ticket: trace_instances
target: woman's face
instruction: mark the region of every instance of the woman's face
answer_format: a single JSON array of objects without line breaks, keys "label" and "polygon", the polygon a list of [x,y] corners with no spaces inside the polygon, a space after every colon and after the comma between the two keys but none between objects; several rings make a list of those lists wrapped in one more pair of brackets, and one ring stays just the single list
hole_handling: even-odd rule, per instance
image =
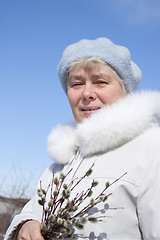
[{"label": "woman's face", "polygon": [[68,85],[68,97],[73,114],[75,119],[79,124],[83,119],[87,118],[92,114],[96,112],[100,109],[105,105],[109,105],[117,101],[121,97],[125,95],[121,85],[113,71],[106,67],[87,68],[80,65],[75,65],[72,69],[69,74]]}]

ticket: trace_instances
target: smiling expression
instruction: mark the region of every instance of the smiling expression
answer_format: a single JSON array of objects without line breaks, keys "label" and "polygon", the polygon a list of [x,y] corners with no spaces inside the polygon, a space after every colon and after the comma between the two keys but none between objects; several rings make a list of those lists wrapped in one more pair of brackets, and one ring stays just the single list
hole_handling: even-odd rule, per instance
[{"label": "smiling expression", "polygon": [[100,109],[105,105],[109,105],[117,101],[121,97],[125,95],[121,85],[113,71],[109,67],[105,66],[100,66],[92,68],[84,67],[77,64],[72,69],[69,74],[68,81],[68,97],[73,114],[75,119],[79,124],[83,119],[87,118],[92,114],[96,112]]}]

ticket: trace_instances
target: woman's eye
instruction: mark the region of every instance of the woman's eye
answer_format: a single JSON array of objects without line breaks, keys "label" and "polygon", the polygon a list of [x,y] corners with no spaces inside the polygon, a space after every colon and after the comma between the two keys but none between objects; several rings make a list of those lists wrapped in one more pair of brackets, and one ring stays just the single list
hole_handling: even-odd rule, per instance
[{"label": "woman's eye", "polygon": [[105,81],[97,81],[97,84],[100,85],[107,85],[109,83]]},{"label": "woman's eye", "polygon": [[81,86],[83,84],[80,82],[75,82],[77,83],[72,83],[71,87],[72,85],[72,87]]}]

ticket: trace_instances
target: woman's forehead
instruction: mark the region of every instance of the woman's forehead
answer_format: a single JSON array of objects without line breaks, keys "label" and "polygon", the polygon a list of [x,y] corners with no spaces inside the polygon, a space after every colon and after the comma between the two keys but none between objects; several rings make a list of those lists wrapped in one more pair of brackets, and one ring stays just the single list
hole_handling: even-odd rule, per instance
[{"label": "woman's forehead", "polygon": [[71,78],[77,76],[77,77],[80,76],[85,73],[89,73],[93,75],[98,76],[109,73],[116,73],[111,67],[105,64],[99,63],[92,65],[84,65],[80,63],[78,63],[74,66],[73,66],[69,73],[69,78]]},{"label": "woman's forehead", "polygon": [[77,66],[72,69],[69,75],[69,79],[68,77],[69,82],[71,82],[75,80],[82,80],[88,78],[88,77],[93,80],[100,79],[112,80],[111,79],[117,80],[116,76],[111,69],[103,66],[94,68],[89,68],[81,66]]}]

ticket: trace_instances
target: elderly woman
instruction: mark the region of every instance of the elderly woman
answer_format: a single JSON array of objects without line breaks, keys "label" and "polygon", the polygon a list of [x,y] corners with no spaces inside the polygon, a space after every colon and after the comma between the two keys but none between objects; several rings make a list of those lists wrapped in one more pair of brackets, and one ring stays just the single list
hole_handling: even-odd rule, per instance
[{"label": "elderly woman", "polygon": [[[87,171],[90,166],[94,163],[93,172],[90,178],[98,180],[99,184],[95,191],[99,192],[105,181],[113,182],[127,172],[127,174],[109,188],[112,194],[107,201],[108,206],[101,203],[97,206],[98,208],[97,216],[102,215],[107,216],[104,221],[93,224],[87,222],[83,230],[75,230],[75,239],[82,239],[137,240],[160,240],[160,232],[159,228],[160,220],[160,210],[159,206],[160,198],[160,130],[159,126],[160,114],[160,93],[148,91],[147,92],[135,93],[141,78],[141,72],[137,65],[131,60],[130,52],[124,47],[116,45],[106,38],[100,38],[95,40],[82,40],[66,48],[64,52],[58,68],[59,77],[66,93],[76,122],[76,124],[60,125],[52,131],[48,139],[48,150],[55,163],[48,168],[41,177],[41,181],[46,189],[52,178],[53,172],[58,175],[59,171],[67,172],[69,168],[74,168],[69,178],[80,177]],[[16,216],[10,226],[6,235],[6,239],[31,240],[43,240],[40,230],[40,224],[42,212],[42,208],[38,203],[38,197],[36,193],[34,198],[26,205],[20,215]],[[88,179],[85,183],[78,185],[76,191],[80,192],[88,186]]]}]

